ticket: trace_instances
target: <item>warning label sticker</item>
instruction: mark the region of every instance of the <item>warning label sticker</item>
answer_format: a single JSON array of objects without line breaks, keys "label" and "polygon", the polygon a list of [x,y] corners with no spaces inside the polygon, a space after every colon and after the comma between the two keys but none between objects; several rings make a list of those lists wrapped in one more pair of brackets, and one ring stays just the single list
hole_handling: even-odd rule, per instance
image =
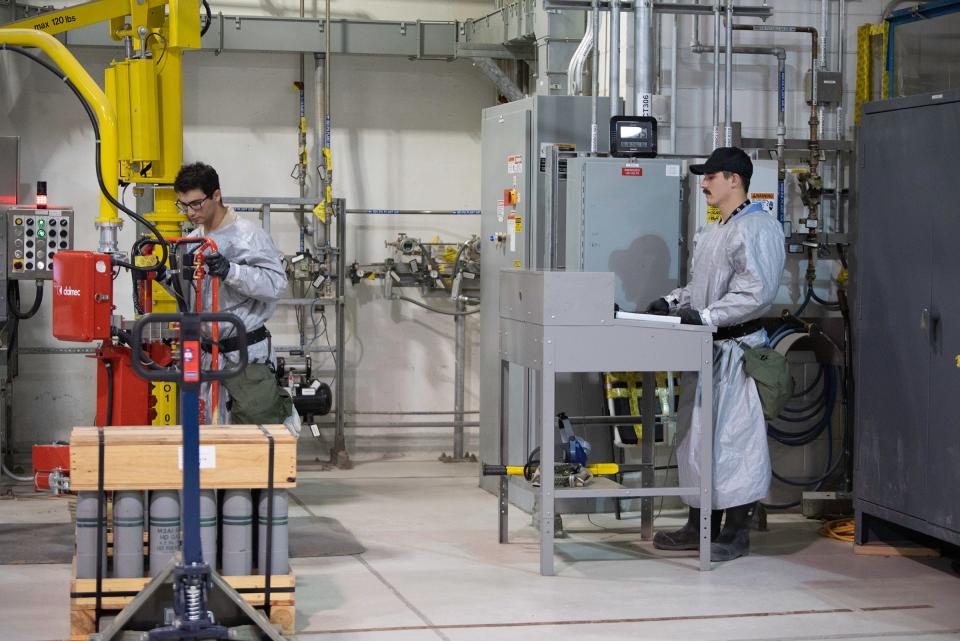
[{"label": "warning label sticker", "polygon": [[621,172],[622,176],[643,176],[643,168],[641,167],[625,166],[627,167],[623,167]]},{"label": "warning label sticker", "polygon": [[751,202],[759,204],[769,213],[773,213],[775,206],[775,194],[771,192],[755,192],[750,194]]},{"label": "warning label sticker", "polygon": [[507,157],[507,174],[523,174],[523,155],[511,155]]},{"label": "warning label sticker", "polygon": [[714,223],[719,222],[723,219],[719,208],[709,205],[707,206],[706,221],[708,223]]}]

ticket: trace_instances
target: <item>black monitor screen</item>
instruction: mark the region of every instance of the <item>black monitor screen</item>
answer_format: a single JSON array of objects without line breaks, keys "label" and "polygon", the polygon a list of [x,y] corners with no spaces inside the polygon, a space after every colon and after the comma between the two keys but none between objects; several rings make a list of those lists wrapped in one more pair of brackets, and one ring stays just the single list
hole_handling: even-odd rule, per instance
[{"label": "black monitor screen", "polygon": [[635,116],[618,116],[611,119],[611,155],[619,157],[656,157],[657,149],[656,121],[653,117]]}]

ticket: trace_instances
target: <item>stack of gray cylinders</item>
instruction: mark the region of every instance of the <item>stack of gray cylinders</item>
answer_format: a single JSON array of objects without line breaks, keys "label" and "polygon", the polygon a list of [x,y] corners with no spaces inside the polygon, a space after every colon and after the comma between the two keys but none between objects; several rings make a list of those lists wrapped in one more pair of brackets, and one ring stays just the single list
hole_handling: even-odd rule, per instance
[{"label": "stack of gray cylinders", "polygon": [[[143,535],[145,524],[145,515],[149,514],[149,576],[154,577],[161,573],[180,548],[181,530],[181,496],[177,490],[153,490],[148,493],[147,509],[143,491],[115,491],[113,499],[113,576],[117,578],[139,578],[144,576]],[[224,490],[222,508],[221,574],[225,576],[250,576],[253,572],[253,497],[250,490]],[[266,489],[259,491],[257,502],[257,574],[285,575],[290,571],[288,557],[288,495],[286,490],[273,490],[272,550],[269,572],[266,557],[269,493]],[[96,578],[97,548],[97,492],[82,492],[78,494],[76,535],[77,557],[77,578]],[[200,498],[200,535],[204,561],[213,567],[217,565],[218,533],[217,495],[215,490],[202,490]],[[104,501],[101,540],[102,576],[107,576],[107,550],[106,543],[107,509]]]}]

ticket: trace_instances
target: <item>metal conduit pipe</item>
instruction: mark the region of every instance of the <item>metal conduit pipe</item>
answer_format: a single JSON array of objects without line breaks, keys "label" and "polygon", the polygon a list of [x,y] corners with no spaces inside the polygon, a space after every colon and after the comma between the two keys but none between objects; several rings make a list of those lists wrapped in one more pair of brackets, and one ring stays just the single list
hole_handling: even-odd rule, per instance
[{"label": "metal conduit pipe", "polygon": [[721,22],[720,11],[720,0],[714,0],[714,72],[713,95],[713,108],[712,112],[713,122],[713,130],[712,147],[715,149],[721,146],[720,129],[720,41]]},{"label": "metal conduit pipe", "polygon": [[634,14],[635,50],[635,105],[636,115],[647,116],[652,115],[652,96],[654,92],[654,85],[655,75],[653,49],[654,39],[653,4],[652,0],[636,0]]},{"label": "metal conduit pipe", "polygon": [[593,40],[593,36],[592,21],[588,20],[586,29],[583,37],[573,55],[568,66],[568,71],[567,75],[568,83],[567,91],[568,95],[582,95],[582,83],[583,67],[587,56],[590,52]]},{"label": "metal conduit pipe", "polygon": [[[820,57],[819,42],[819,34],[816,28],[797,26],[769,25],[737,24],[733,29],[738,30],[811,34],[811,97],[809,125],[809,147],[808,164],[810,177],[815,179],[818,175],[820,149],[819,134],[819,122],[818,110],[819,104],[817,86],[818,79],[817,74]],[[805,277],[809,287],[812,287],[816,277],[816,268],[818,243],[817,236],[817,227],[808,227],[808,237],[806,242],[808,263]],[[808,205],[808,219],[815,221],[819,219],[818,203],[811,201]]]},{"label": "metal conduit pipe", "polygon": [[[842,143],[846,137],[846,128],[844,106],[844,65],[846,30],[845,0],[839,0],[838,11],[838,34],[837,38],[838,56],[838,82],[841,88],[839,101],[836,112],[837,126],[837,140]],[[835,182],[835,197],[836,227],[838,232],[843,232],[847,229],[841,218],[841,191],[843,187],[843,166],[840,150],[836,153]]]},{"label": "metal conduit pipe", "polygon": [[609,88],[609,94],[611,102],[611,115],[616,116],[621,114],[620,107],[620,39],[621,8],[620,0],[611,0],[610,11]]},{"label": "metal conduit pipe", "polygon": [[[399,422],[365,423],[347,422],[343,426],[348,429],[380,429],[385,428],[400,429],[404,428],[409,429],[434,428],[456,428],[459,423],[451,422],[425,422],[421,423]],[[332,422],[317,423],[318,428],[334,428],[336,425]],[[477,421],[463,422],[462,427],[479,427],[480,423]]]},{"label": "metal conduit pipe", "polygon": [[[454,411],[437,411],[433,410],[417,411],[397,411],[393,410],[377,411],[368,411],[346,410],[343,412],[347,415],[366,415],[389,416],[417,416],[440,415],[447,415],[454,414]],[[464,410],[462,414],[479,414],[479,410]]]},{"label": "metal conduit pipe", "polygon": [[454,440],[453,457],[458,460],[464,458],[464,413],[466,350],[465,318],[463,314],[466,310],[466,305],[459,297],[456,306],[456,311],[462,313],[455,317],[455,370],[454,393]]},{"label": "metal conduit pipe", "polygon": [[[829,67],[827,59],[829,48],[829,31],[830,27],[829,14],[829,6],[830,0],[821,0],[820,15],[821,22],[819,34],[820,46],[820,61],[819,70],[827,71]],[[824,107],[819,107],[819,136],[821,139],[825,138],[825,116]]]},{"label": "metal conduit pipe", "polygon": [[598,142],[599,134],[598,130],[599,106],[599,45],[600,15],[599,0],[593,0],[591,20],[592,28],[593,32],[592,37],[592,91],[591,95],[592,110],[590,154],[596,154],[598,150]]},{"label": "metal conduit pipe", "polygon": [[[778,174],[778,209],[777,214],[778,220],[782,225],[785,219],[784,198],[786,170],[785,153],[785,137],[786,133],[785,120],[785,81],[786,53],[784,48],[780,47],[746,46],[737,46],[733,48],[733,54],[760,55],[772,55],[777,58],[778,66],[778,115],[777,138]],[[691,52],[699,54],[705,54],[713,51],[713,46],[697,43],[691,47]],[[785,235],[790,234],[785,228]]]},{"label": "metal conduit pipe", "polygon": [[725,119],[724,136],[724,146],[729,147],[733,146],[733,125],[732,110],[733,88],[733,0],[727,0],[726,13],[726,65],[725,69],[726,75],[724,90],[725,90],[725,104],[724,115]]},{"label": "metal conduit pipe", "polygon": [[672,27],[671,32],[672,36],[671,59],[671,88],[670,125],[670,149],[672,154],[677,154],[677,133],[678,95],[678,75],[677,71],[678,57],[679,15],[675,14],[672,17]]},{"label": "metal conduit pipe", "polygon": [[[313,128],[314,134],[314,153],[322,156],[322,150],[325,145],[326,102],[325,98],[326,72],[326,60],[324,54],[314,53],[314,97],[317,121]],[[313,241],[316,247],[327,243],[327,229],[317,216],[313,216],[311,221],[313,234]],[[315,184],[314,196],[318,202],[323,201],[325,194],[325,188],[322,180],[317,180]],[[275,211],[272,207],[270,211]]]}]

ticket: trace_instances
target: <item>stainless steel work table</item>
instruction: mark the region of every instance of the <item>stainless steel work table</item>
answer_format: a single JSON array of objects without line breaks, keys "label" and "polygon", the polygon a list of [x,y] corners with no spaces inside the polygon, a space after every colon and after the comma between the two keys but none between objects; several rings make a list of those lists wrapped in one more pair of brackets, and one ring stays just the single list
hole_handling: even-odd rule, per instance
[{"label": "stainless steel work table", "polygon": [[[540,566],[542,575],[554,575],[554,511],[557,498],[621,498],[700,495],[700,505],[710,506],[712,499],[713,441],[712,383],[713,353],[712,327],[613,318],[613,274],[606,273],[503,270],[501,274],[500,319],[500,464],[517,464],[508,460],[506,425],[511,391],[508,384],[510,363],[540,373],[535,416],[541,427],[541,458],[545,463],[553,457],[556,436],[555,377],[560,372],[615,372],[698,371],[701,380],[700,415],[703,428],[699,451],[700,487],[653,487],[629,488],[604,480],[596,487],[554,488],[554,466],[542,463],[539,493]],[[503,476],[499,486],[499,541],[508,543],[509,478]],[[700,570],[710,570],[710,509],[702,509],[700,523]],[[645,419],[645,427],[655,422]],[[655,394],[645,394],[651,400]]]}]

